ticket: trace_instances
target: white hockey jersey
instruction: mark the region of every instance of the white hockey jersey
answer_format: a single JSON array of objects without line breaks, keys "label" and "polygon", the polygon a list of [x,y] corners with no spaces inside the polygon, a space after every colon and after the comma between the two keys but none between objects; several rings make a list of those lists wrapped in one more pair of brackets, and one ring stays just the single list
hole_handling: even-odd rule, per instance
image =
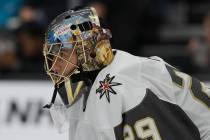
[{"label": "white hockey jersey", "polygon": [[210,140],[210,89],[208,88],[201,82],[184,73],[180,72],[166,63],[160,57],[153,57],[147,58],[134,56],[125,52],[117,50],[115,57],[112,63],[100,71],[93,84],[88,97],[85,111],[83,111],[83,96],[72,106],[70,108],[60,105],[53,105],[50,111],[51,115],[56,126],[60,132],[67,130],[69,131],[69,140],[152,140]]}]

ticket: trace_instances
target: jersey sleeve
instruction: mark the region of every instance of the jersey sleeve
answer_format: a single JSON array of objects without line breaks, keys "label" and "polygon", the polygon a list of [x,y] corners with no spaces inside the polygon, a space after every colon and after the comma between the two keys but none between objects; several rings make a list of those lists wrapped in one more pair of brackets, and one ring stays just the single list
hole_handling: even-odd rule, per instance
[{"label": "jersey sleeve", "polygon": [[179,106],[187,115],[199,130],[201,139],[204,140],[210,140],[210,89],[202,82],[197,79],[190,76],[190,75],[186,74],[171,66],[158,57],[150,57],[146,61],[142,63],[141,76],[144,80],[144,83],[146,83],[148,88],[152,90],[159,98],[163,100]]},{"label": "jersey sleeve", "polygon": [[193,77],[184,73],[178,71],[169,67],[169,71],[171,74],[172,80],[174,84],[174,94],[176,99],[176,103],[182,108],[197,127],[200,133],[201,139],[204,140],[210,140],[210,89],[204,83]]},{"label": "jersey sleeve", "polygon": [[173,83],[171,79],[171,77],[165,65],[167,64],[160,58],[155,56],[153,57],[147,58],[141,63],[140,76],[143,80],[143,82],[147,88],[153,91],[158,97],[159,98],[164,100],[165,101],[175,104],[176,101],[175,98],[174,94],[172,94],[173,92]]}]

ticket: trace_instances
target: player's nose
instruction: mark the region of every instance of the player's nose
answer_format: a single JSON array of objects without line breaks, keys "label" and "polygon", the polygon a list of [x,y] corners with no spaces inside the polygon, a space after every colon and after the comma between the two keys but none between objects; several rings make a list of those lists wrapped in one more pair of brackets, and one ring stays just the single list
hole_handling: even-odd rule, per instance
[{"label": "player's nose", "polygon": [[56,74],[59,74],[61,70],[61,66],[59,61],[55,61],[52,67],[52,71]]}]

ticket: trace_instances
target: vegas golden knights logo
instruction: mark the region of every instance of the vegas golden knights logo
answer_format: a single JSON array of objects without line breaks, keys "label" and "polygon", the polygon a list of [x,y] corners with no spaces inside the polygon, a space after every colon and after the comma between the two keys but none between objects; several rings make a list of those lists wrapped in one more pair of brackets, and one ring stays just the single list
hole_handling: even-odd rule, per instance
[{"label": "vegas golden knights logo", "polygon": [[110,77],[110,73],[109,75],[108,73],[103,81],[99,81],[100,85],[98,89],[96,89],[96,94],[99,93],[100,95],[100,99],[105,95],[107,99],[107,100],[110,104],[110,93],[114,94],[115,95],[117,94],[113,88],[114,86],[118,86],[123,84],[117,82],[113,82],[113,78],[114,80],[115,76]]}]

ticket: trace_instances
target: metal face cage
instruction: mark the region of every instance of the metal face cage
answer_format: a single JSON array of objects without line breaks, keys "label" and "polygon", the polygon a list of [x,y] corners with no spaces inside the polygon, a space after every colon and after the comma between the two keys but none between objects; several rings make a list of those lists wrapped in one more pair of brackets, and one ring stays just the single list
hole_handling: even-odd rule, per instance
[{"label": "metal face cage", "polygon": [[[51,78],[54,84],[61,84],[64,80],[69,78],[74,73],[78,72],[79,65],[84,66],[88,61],[92,61],[88,57],[90,53],[90,49],[93,44],[93,34],[92,32],[93,26],[100,26],[99,20],[95,11],[93,8],[87,8],[82,10],[76,11],[71,10],[63,13],[54,19],[50,25],[45,35],[45,42],[43,52],[45,59],[45,69],[47,73]],[[71,59],[75,59],[75,55],[73,58],[73,54],[77,54],[77,63],[73,63]],[[74,68],[69,72],[69,67]],[[59,66],[61,68],[55,68]],[[89,69],[89,67],[84,70]]]},{"label": "metal face cage", "polygon": [[[59,84],[66,80],[67,79],[74,73],[76,72],[79,67],[78,66],[78,65],[72,62],[72,57],[75,52],[75,47],[72,48],[62,47],[66,44],[64,43],[55,43],[53,44],[45,44],[43,52],[45,59],[45,69],[47,73],[55,84]],[[71,67],[72,67],[72,69],[71,71],[67,71],[68,69],[66,68]],[[58,67],[57,69],[56,71],[56,67]],[[75,46],[77,44],[76,42]]]}]

